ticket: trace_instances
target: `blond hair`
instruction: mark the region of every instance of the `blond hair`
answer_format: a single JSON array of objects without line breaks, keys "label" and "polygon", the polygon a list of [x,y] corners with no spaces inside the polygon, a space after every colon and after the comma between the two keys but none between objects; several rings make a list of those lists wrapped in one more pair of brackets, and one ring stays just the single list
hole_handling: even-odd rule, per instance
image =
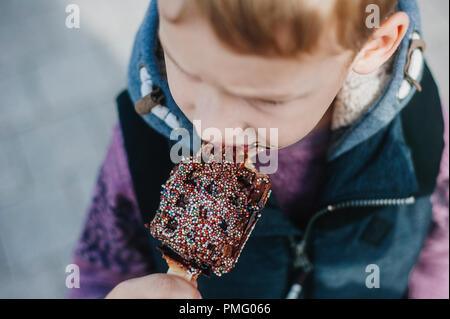
[{"label": "blond hair", "polygon": [[[334,28],[337,41],[341,48],[358,51],[369,38],[374,29],[366,27],[366,19],[368,15],[366,11],[367,6],[371,4],[378,5],[380,22],[385,19],[395,10],[398,0],[187,0],[177,19],[182,17],[187,11],[198,13],[208,21],[218,38],[233,51],[245,54],[255,54],[269,56],[293,57],[301,53],[310,53],[317,49],[321,35],[329,28]],[[186,10],[188,6],[192,10]]]}]

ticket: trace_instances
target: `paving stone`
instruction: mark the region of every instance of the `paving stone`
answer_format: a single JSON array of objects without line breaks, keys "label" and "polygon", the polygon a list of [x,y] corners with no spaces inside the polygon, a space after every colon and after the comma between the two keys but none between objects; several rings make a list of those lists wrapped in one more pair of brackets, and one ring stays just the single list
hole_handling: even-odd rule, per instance
[{"label": "paving stone", "polygon": [[16,138],[11,138],[7,140],[0,140],[0,208],[4,208],[19,202],[22,201],[25,196],[31,192],[31,175],[21,149],[18,145]]}]

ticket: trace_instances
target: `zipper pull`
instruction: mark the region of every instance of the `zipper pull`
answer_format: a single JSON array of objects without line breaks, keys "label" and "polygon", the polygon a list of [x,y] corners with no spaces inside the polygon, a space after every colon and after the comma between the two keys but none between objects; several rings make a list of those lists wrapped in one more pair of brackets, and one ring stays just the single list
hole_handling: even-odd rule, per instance
[{"label": "zipper pull", "polygon": [[313,265],[310,261],[305,251],[305,241],[303,240],[296,245],[292,237],[291,239],[291,244],[293,245],[295,254],[293,265],[294,267],[294,272],[296,275],[296,280],[289,290],[286,296],[286,299],[296,299],[303,298],[303,285],[306,279],[313,269]]},{"label": "zipper pull", "polygon": [[294,268],[301,270],[302,272],[309,273],[313,270],[313,265],[310,261],[305,251],[305,241],[301,241],[296,247],[295,251]]},{"label": "zipper pull", "polygon": [[303,289],[302,285],[297,283],[294,283],[291,287],[286,297],[286,299],[299,299],[299,297],[302,293],[302,289]]}]

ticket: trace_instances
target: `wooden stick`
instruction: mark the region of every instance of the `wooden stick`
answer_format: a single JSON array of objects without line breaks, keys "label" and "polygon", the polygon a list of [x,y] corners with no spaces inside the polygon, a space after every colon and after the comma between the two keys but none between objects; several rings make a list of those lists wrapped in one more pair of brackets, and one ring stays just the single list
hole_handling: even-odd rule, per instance
[{"label": "wooden stick", "polygon": [[183,266],[169,257],[163,255],[163,257],[166,261],[169,267],[167,274],[169,274],[177,276],[182,278],[190,282],[194,281],[197,279],[198,275],[193,275],[187,272]]}]

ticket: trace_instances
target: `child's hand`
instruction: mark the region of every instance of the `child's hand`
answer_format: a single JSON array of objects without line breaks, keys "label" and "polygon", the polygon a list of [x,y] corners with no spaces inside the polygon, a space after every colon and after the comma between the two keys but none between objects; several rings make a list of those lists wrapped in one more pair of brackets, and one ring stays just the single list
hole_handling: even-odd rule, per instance
[{"label": "child's hand", "polygon": [[173,275],[161,274],[153,274],[146,276],[132,279],[124,281],[117,285],[106,297],[108,299],[202,299],[200,293],[197,289],[197,285],[196,281],[189,282],[182,278]]}]

